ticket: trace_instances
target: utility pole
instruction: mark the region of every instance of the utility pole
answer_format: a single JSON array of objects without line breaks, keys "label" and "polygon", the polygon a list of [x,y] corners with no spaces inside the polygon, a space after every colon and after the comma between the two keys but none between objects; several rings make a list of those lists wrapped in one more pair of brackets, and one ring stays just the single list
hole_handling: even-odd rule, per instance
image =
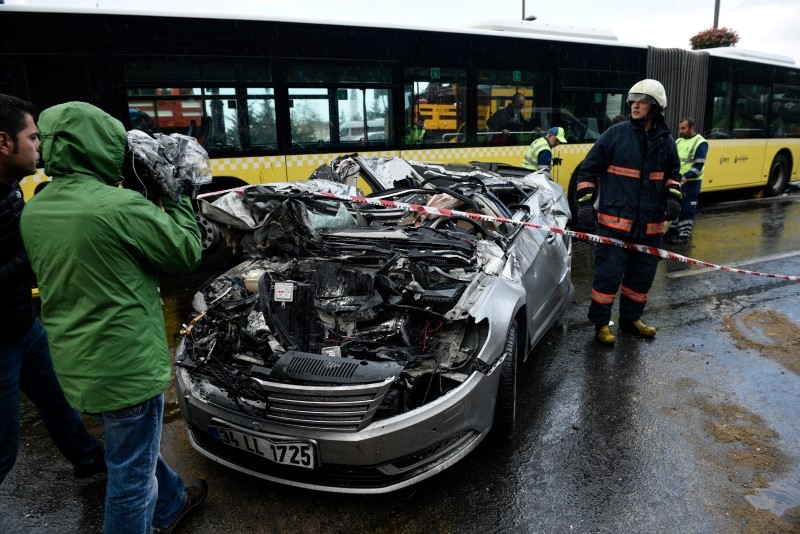
[{"label": "utility pole", "polygon": [[[715,4],[714,21],[713,28],[717,29],[718,25],[719,15],[720,4],[720,0],[715,0]],[[523,19],[524,17],[524,0],[523,1]]]}]

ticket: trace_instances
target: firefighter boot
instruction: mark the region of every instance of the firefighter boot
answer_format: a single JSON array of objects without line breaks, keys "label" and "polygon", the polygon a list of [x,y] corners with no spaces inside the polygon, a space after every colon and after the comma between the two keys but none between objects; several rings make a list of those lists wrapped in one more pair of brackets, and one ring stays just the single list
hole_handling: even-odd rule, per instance
[{"label": "firefighter boot", "polygon": [[595,339],[602,344],[607,345],[613,345],[616,339],[615,335],[612,332],[608,324],[601,325],[597,325]]},{"label": "firefighter boot", "polygon": [[655,336],[657,329],[651,326],[645,325],[642,321],[638,319],[634,321],[630,321],[620,320],[620,328],[624,331],[640,335],[641,336],[650,338]]}]

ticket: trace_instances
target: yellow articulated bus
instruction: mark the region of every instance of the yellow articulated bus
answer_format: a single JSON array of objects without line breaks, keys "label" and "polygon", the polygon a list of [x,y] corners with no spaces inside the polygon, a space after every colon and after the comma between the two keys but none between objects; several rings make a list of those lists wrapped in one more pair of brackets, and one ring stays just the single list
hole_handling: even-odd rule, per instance
[{"label": "yellow articulated bus", "polygon": [[[40,108],[71,100],[89,101],[120,119],[128,128],[163,134],[180,133],[195,136],[210,154],[214,176],[210,191],[248,184],[304,179],[339,155],[352,153],[444,162],[484,161],[520,167],[527,145],[553,125],[564,127],[568,141],[554,150],[563,163],[553,169],[553,180],[573,190],[575,171],[598,136],[629,109],[625,101],[629,87],[642,78],[656,78],[664,84],[668,94],[667,121],[675,134],[681,117],[691,116],[710,145],[702,192],[754,187],[768,195],[780,194],[797,176],[800,159],[800,72],[791,59],[728,48],[699,51],[657,48],[618,42],[614,35],[599,31],[578,32],[530,21],[492,22],[473,28],[393,27],[217,15],[0,5],[4,31],[0,35],[0,91],[30,100]],[[509,128],[499,127],[501,115],[510,113],[516,93],[525,101]],[[40,174],[23,180],[23,191],[28,199],[47,178]],[[213,227],[202,223],[209,255],[220,241]],[[426,120],[424,138],[409,135],[420,116]]]}]

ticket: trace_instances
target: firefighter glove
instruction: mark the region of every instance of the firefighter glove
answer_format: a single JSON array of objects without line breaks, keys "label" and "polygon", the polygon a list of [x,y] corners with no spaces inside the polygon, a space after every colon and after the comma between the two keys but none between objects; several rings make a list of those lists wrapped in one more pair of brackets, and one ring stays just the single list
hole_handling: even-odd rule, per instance
[{"label": "firefighter glove", "polygon": [[592,205],[595,189],[590,187],[577,192],[577,200],[580,205]]},{"label": "firefighter glove", "polygon": [[577,217],[578,225],[582,228],[593,228],[595,224],[595,219],[593,206],[590,204],[582,204],[579,208]]},{"label": "firefighter glove", "polygon": [[681,210],[681,204],[678,200],[671,196],[666,199],[666,220],[671,221],[675,220],[680,214]]},{"label": "firefighter glove", "polygon": [[681,190],[676,186],[672,186],[666,190],[665,195],[666,197],[665,201],[666,205],[665,209],[666,213],[666,220],[671,221],[676,219],[680,215],[682,194]]}]

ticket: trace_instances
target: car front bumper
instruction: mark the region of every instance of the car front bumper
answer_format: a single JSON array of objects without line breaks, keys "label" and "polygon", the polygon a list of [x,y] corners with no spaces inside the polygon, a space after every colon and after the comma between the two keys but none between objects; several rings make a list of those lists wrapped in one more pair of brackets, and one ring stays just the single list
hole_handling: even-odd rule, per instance
[{"label": "car front bumper", "polygon": [[[233,469],[264,479],[293,486],[339,493],[386,493],[409,486],[430,477],[455,463],[475,448],[488,433],[492,425],[501,363],[502,357],[487,375],[474,372],[458,387],[439,398],[412,411],[386,419],[375,421],[357,431],[297,427],[257,418],[217,402],[193,381],[188,370],[179,366],[176,370],[179,402],[192,446],[206,456]],[[274,441],[289,440],[311,444],[315,452],[315,466],[310,469],[280,464],[224,443],[212,432],[211,427],[229,428],[247,435]]]}]

